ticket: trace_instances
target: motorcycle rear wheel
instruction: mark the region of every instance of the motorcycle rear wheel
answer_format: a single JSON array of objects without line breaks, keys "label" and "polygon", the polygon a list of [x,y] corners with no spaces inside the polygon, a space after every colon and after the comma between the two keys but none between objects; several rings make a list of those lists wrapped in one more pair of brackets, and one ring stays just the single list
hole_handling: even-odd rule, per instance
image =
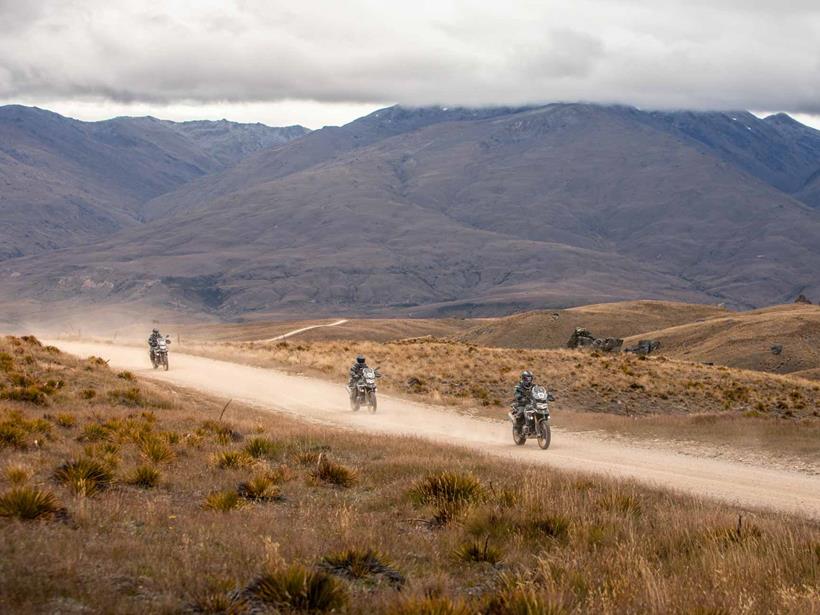
[{"label": "motorcycle rear wheel", "polygon": [[513,439],[515,444],[521,446],[525,444],[527,439],[525,435],[524,435],[519,427],[514,424],[512,428]]},{"label": "motorcycle rear wheel", "polygon": [[546,420],[541,420],[539,427],[539,434],[537,438],[537,441],[540,448],[545,450],[549,448],[551,441],[551,431],[550,426]]}]

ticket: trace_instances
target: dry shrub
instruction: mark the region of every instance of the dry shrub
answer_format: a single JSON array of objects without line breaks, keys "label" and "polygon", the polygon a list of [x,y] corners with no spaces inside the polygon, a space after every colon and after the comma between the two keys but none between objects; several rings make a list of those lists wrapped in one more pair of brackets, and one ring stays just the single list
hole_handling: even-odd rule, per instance
[{"label": "dry shrub", "polygon": [[77,460],[65,462],[54,471],[54,478],[59,482],[66,485],[79,496],[90,497],[109,487],[114,479],[110,470],[99,461],[85,457],[81,457]]},{"label": "dry shrub", "polygon": [[249,584],[242,594],[250,600],[261,603],[269,607],[289,612],[324,613],[343,609],[348,604],[348,595],[345,587],[329,574],[319,571],[312,571],[296,564],[288,567],[272,570],[261,575]]},{"label": "dry shrub", "polygon": [[161,475],[158,470],[150,466],[138,466],[132,473],[128,475],[124,481],[127,484],[145,489],[155,488],[159,483]]},{"label": "dry shrub", "polygon": [[217,453],[212,456],[212,462],[218,467],[222,469],[230,469],[246,467],[252,464],[253,459],[244,452],[242,451],[230,450],[228,451],[222,451]]},{"label": "dry shrub", "polygon": [[341,464],[336,463],[330,460],[324,455],[320,455],[316,468],[311,475],[317,480],[337,486],[346,488],[352,486],[357,481],[357,473],[356,471]]},{"label": "dry shrub", "polygon": [[281,492],[279,488],[271,478],[265,475],[257,475],[249,480],[240,484],[237,489],[237,493],[244,499],[261,502],[266,502],[281,499]]},{"label": "dry shrub", "polygon": [[404,576],[391,566],[383,555],[372,549],[348,549],[323,557],[318,566],[326,571],[351,580],[359,580],[371,577],[384,577],[392,586],[401,587],[405,582]]},{"label": "dry shrub", "polygon": [[58,512],[60,508],[55,496],[50,492],[31,487],[22,486],[11,489],[0,496],[0,516],[16,518],[22,520],[33,520],[52,515]]},{"label": "dry shrub", "polygon": [[242,505],[242,500],[235,490],[212,491],[206,498],[204,504],[204,509],[225,512],[238,508]]},{"label": "dry shrub", "polygon": [[122,371],[117,374],[117,378],[128,381],[135,381],[136,379],[133,373],[129,371]]}]

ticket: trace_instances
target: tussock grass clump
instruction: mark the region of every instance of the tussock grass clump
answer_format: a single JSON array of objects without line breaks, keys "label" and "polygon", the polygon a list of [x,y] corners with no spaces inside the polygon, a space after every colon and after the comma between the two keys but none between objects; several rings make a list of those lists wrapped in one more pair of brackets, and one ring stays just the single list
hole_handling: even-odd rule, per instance
[{"label": "tussock grass clump", "polygon": [[244,451],[229,450],[218,452],[212,456],[212,462],[221,469],[232,469],[246,467],[252,464],[253,459],[247,455]]},{"label": "tussock grass clump", "polygon": [[6,480],[12,484],[19,485],[26,483],[30,479],[33,474],[32,470],[29,467],[17,464],[7,466],[3,471],[3,474]]},{"label": "tussock grass clump", "polygon": [[511,586],[487,598],[484,608],[480,611],[486,615],[565,615],[570,612],[559,601],[551,600],[549,596],[544,595],[544,591],[531,587],[515,587]]},{"label": "tussock grass clump", "polygon": [[27,447],[28,443],[27,433],[17,425],[9,422],[0,423],[0,448],[5,446],[23,449]]},{"label": "tussock grass clump", "polygon": [[242,505],[242,501],[238,493],[234,490],[212,491],[206,498],[204,504],[204,509],[225,512],[238,508]]},{"label": "tussock grass clump", "polygon": [[85,457],[81,457],[77,460],[65,462],[55,470],[54,477],[58,482],[66,485],[78,495],[86,497],[92,496],[108,488],[113,481],[113,474],[104,464],[96,460]]},{"label": "tussock grass clump", "polygon": [[259,576],[248,585],[242,594],[252,601],[260,602],[267,606],[289,612],[322,613],[343,609],[348,604],[348,594],[344,586],[329,574],[319,571],[313,571],[297,565],[270,571]]},{"label": "tussock grass clump", "polygon": [[267,502],[281,499],[281,490],[271,478],[266,475],[258,475],[245,482],[241,483],[237,489],[237,493],[244,499],[261,502]]},{"label": "tussock grass clump", "polygon": [[108,392],[107,397],[110,403],[117,405],[122,405],[134,407],[141,407],[146,405],[146,402],[139,388],[135,387],[125,389],[115,389]]},{"label": "tussock grass clump", "polygon": [[133,373],[129,371],[122,371],[117,374],[117,378],[128,381],[135,381],[136,379]]},{"label": "tussock grass clump", "polygon": [[234,442],[240,442],[243,438],[242,434],[233,428],[232,424],[211,420],[205,420],[198,431],[202,435],[208,435],[214,438],[220,444],[225,445]]},{"label": "tussock grass clump", "polygon": [[264,437],[254,437],[245,445],[244,450],[249,456],[257,459],[261,458],[272,459],[276,458],[282,454],[284,447],[279,443]]},{"label": "tussock grass clump", "polygon": [[[403,600],[396,604],[391,606],[391,613],[395,615],[475,615],[479,612],[476,608],[461,600],[454,600],[447,597],[440,596],[436,597],[410,598]],[[535,611],[534,613],[526,613],[521,615],[536,615]]]},{"label": "tussock grass clump", "polygon": [[529,537],[536,538],[544,537],[555,540],[567,540],[571,526],[571,522],[568,517],[558,514],[550,515],[527,519],[518,526],[521,533]]},{"label": "tussock grass clump", "polygon": [[134,469],[132,473],[127,476],[124,482],[127,484],[145,489],[155,488],[159,483],[161,475],[157,469],[150,466],[143,465]]},{"label": "tussock grass clump", "polygon": [[336,575],[352,580],[360,580],[368,578],[381,576],[394,586],[399,587],[405,583],[405,577],[389,564],[384,556],[372,549],[358,549],[354,548],[345,550],[323,557],[319,564],[320,568]]},{"label": "tussock grass clump", "polygon": [[356,471],[341,464],[336,463],[330,460],[324,455],[320,455],[317,466],[311,475],[316,479],[320,481],[344,488],[351,487],[357,481],[357,473]]},{"label": "tussock grass clump", "polygon": [[50,492],[35,488],[23,486],[18,486],[0,495],[0,516],[16,518],[22,520],[33,520],[56,514],[60,509],[56,497]]},{"label": "tussock grass clump", "polygon": [[138,447],[141,454],[147,459],[155,463],[167,463],[174,459],[175,455],[174,452],[166,441],[155,435],[152,434],[142,435],[138,442]]},{"label": "tussock grass clump", "polygon": [[86,388],[79,391],[79,396],[81,399],[88,400],[94,399],[97,395],[96,389],[91,388]]},{"label": "tussock grass clump", "polygon": [[483,500],[486,495],[486,491],[478,478],[471,474],[446,471],[428,475],[414,484],[410,490],[409,495],[412,501],[419,506],[427,504],[436,505],[448,504],[453,505],[467,505],[477,503]]},{"label": "tussock grass clump", "polygon": [[97,442],[107,440],[110,438],[111,434],[109,429],[105,426],[95,422],[86,424],[82,429],[78,439],[79,441],[90,442]]},{"label": "tussock grass clump", "polygon": [[77,419],[73,414],[67,413],[58,413],[54,418],[54,422],[60,427],[67,429],[73,428],[77,423]]},{"label": "tussock grass clump", "polygon": [[489,545],[489,535],[483,542],[479,541],[470,541],[461,545],[455,550],[454,554],[456,558],[464,562],[481,563],[487,563],[493,565],[500,563],[502,559],[502,554],[499,548]]}]

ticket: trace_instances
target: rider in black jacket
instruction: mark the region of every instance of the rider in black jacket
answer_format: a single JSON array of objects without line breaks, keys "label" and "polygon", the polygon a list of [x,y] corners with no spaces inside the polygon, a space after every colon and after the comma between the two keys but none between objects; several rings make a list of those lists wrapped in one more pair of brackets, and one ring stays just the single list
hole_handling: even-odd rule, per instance
[{"label": "rider in black jacket", "polygon": [[533,374],[529,371],[524,371],[521,375],[520,381],[517,384],[514,391],[514,410],[517,420],[521,419],[523,410],[529,402],[534,382]]}]

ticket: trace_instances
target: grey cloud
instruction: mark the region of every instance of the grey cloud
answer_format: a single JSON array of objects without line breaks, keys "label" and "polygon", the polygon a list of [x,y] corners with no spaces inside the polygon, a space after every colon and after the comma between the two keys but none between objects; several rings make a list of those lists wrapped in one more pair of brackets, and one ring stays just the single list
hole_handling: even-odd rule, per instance
[{"label": "grey cloud", "polygon": [[282,0],[243,0],[205,3],[174,0],[142,6],[124,0],[22,3],[0,0],[0,99],[91,99],[168,104],[187,102],[259,102],[298,99],[337,102],[393,101],[410,104],[515,104],[564,100],[617,102],[649,107],[781,109],[809,113],[820,111],[820,4],[812,0],[788,2],[725,0],[549,0],[539,3],[512,0],[504,2],[454,0],[428,4],[351,0],[343,4],[304,0],[298,6]]}]

